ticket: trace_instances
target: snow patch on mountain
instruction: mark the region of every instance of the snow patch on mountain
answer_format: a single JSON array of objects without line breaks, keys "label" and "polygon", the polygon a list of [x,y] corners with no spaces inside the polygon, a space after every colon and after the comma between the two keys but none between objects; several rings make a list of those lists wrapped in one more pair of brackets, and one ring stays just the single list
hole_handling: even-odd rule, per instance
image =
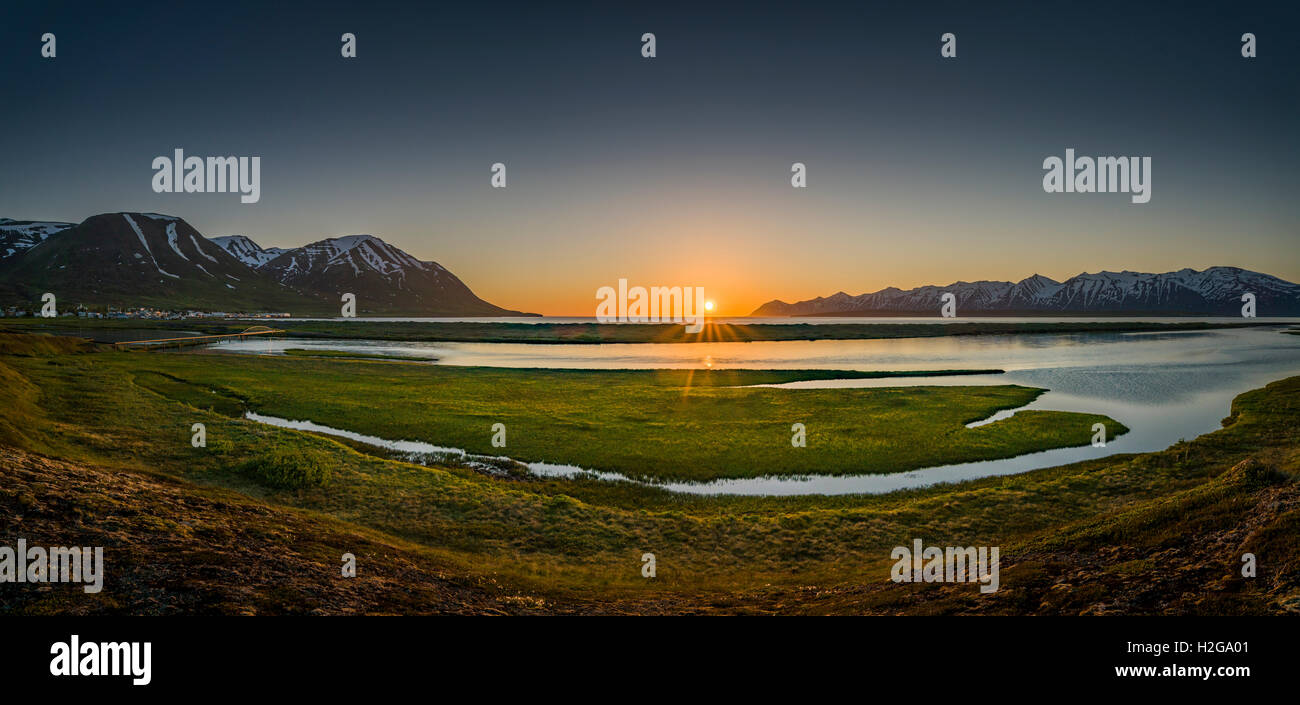
[{"label": "snow patch on mountain", "polygon": [[205,252],[202,248],[193,234],[189,235],[196,250],[199,254],[213,263],[218,263],[218,260]]},{"label": "snow patch on mountain", "polygon": [[263,248],[250,238],[242,235],[234,235],[211,238],[210,240],[219,246],[229,254],[253,269],[257,269],[286,251],[282,248]]},{"label": "snow patch on mountain", "polygon": [[27,250],[43,242],[51,236],[69,228],[75,224],[70,223],[39,221],[22,221],[6,218],[0,218],[0,248],[4,249],[0,255],[0,259],[4,259]]},{"label": "snow patch on mountain", "polygon": [[122,213],[123,217],[138,237],[141,244],[145,250],[152,258],[152,254],[146,238],[142,231],[135,221],[128,214]]},{"label": "snow patch on mountain", "polygon": [[145,236],[140,228],[135,221],[131,218],[129,214],[123,213],[123,217],[133,230],[138,237],[145,250],[154,264],[158,272],[172,278],[179,279],[178,275],[169,273],[163,270],[158,263],[152,252]]},{"label": "snow patch on mountain", "polygon": [[180,249],[177,243],[178,239],[178,235],[176,231],[176,226],[175,222],[169,222],[166,228],[166,233],[169,245],[174,252],[183,259],[189,262],[189,259]]}]

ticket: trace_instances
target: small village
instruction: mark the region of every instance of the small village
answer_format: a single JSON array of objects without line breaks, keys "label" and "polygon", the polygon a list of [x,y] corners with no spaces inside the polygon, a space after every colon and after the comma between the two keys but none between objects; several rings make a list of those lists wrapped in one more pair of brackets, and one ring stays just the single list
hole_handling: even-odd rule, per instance
[{"label": "small village", "polygon": [[[281,319],[290,318],[291,314],[286,312],[254,313],[189,310],[172,310],[144,307],[120,309],[111,307],[104,309],[79,308],[59,312],[58,317],[72,317],[98,319],[137,319],[160,320],[211,319]],[[40,309],[29,310],[14,306],[0,309],[0,318],[40,317]]]}]

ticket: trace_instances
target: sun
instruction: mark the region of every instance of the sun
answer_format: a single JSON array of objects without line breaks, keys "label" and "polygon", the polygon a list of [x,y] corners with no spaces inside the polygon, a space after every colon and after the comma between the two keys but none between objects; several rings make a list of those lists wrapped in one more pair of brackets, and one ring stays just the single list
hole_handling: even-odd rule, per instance
[{"label": "sun", "polygon": [[704,303],[704,309],[710,312],[714,310],[715,305],[713,301],[709,300]]}]

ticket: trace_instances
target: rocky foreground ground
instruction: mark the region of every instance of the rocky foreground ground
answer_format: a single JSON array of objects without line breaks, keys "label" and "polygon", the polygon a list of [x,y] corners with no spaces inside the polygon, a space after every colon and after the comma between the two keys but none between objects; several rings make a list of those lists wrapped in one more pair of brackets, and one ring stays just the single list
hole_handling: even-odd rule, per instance
[{"label": "rocky foreground ground", "polygon": [[[1253,459],[1244,460],[1205,485],[1100,521],[1047,532],[1004,558],[999,592],[981,596],[974,584],[913,586],[887,583],[829,586],[777,587],[704,599],[699,595],[630,602],[624,600],[558,601],[539,591],[521,591],[443,564],[426,549],[327,518],[274,507],[230,491],[198,486],[142,472],[85,466],[4,447],[0,448],[0,546],[24,537],[29,545],[105,547],[105,589],[93,596],[72,585],[0,585],[0,612],[15,614],[401,614],[690,613],[1257,614],[1300,613],[1300,553],[1290,549],[1300,532],[1300,484]],[[1262,556],[1256,578],[1241,577],[1239,557],[1250,551]],[[347,551],[357,556],[359,568],[355,578],[341,576],[341,555]]]},{"label": "rocky foreground ground", "polygon": [[[80,585],[0,585],[0,612],[27,614],[342,614],[399,613],[508,614],[544,611],[546,601],[505,590],[488,580],[460,579],[441,571],[418,550],[331,520],[268,506],[229,491],[205,488],[142,473],[80,465],[0,447],[0,545],[13,546],[20,537],[30,546],[104,546],[105,584],[100,594],[85,594]],[[348,551],[358,558],[357,577],[343,578],[341,556]]]}]

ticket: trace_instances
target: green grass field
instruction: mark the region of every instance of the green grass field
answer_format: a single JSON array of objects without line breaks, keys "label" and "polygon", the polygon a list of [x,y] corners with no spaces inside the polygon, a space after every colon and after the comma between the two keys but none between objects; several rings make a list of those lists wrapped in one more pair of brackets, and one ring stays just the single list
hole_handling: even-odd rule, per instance
[{"label": "green grass field", "polygon": [[[917,387],[813,390],[740,387],[819,378],[867,375],[828,371],[631,371],[547,370],[366,364],[341,361],[214,355],[158,355],[114,359],[124,377],[143,367],[192,384],[197,392],[224,389],[259,413],[317,423],[394,440],[420,440],[482,454],[506,454],[515,459],[570,464],[652,480],[694,481],[776,475],[886,473],[952,463],[1007,457],[1045,449],[1089,444],[1094,423],[1105,423],[1110,438],[1127,430],[1113,420],[1092,414],[1032,411],[970,430],[963,425],[1030,402],[1044,390],[1009,385],[990,387]],[[506,425],[506,448],[494,448],[490,442],[497,422]],[[804,424],[807,446],[794,447],[792,426]],[[170,387],[157,391],[189,401]]]},{"label": "green grass field", "polygon": [[[589,457],[636,463],[657,452],[680,472],[727,458],[762,460],[743,447],[707,448],[667,437],[698,424],[707,430],[730,429],[757,442],[789,445],[787,411],[813,411],[808,452],[829,461],[848,451],[880,462],[929,462],[927,453],[964,458],[987,447],[942,430],[1036,394],[1017,387],[931,390],[845,390],[804,398],[790,390],[731,390],[735,382],[775,381],[804,373],[730,373],[684,382],[680,373],[543,373],[528,383],[512,371],[439,368],[391,363],[166,353],[82,352],[66,343],[8,340],[0,350],[0,442],[49,456],[238,493],[270,506],[336,521],[418,548],[422,559],[449,573],[519,586],[561,603],[593,601],[625,611],[860,611],[914,608],[912,590],[887,590],[890,549],[919,537],[938,545],[1001,545],[1005,563],[1026,568],[1006,576],[995,604],[1008,611],[1031,611],[1029,586],[1047,592],[1078,557],[1057,555],[1074,542],[1128,541],[1154,553],[1245,515],[1261,521],[1290,505],[1273,498],[1256,505],[1241,492],[1274,492],[1300,465],[1300,377],[1240,396],[1225,429],[1159,453],[1116,456],[1017,475],[876,496],[700,497],[627,483],[489,476],[466,468],[416,466],[321,436],[267,427],[237,417],[245,406],[392,437],[416,437],[490,451],[490,423],[512,407],[508,453],[523,455],[530,446],[530,423],[554,424]],[[867,442],[896,437],[854,417],[837,422],[829,417],[864,407],[899,424],[939,424],[939,429],[907,431],[933,447],[901,451]],[[612,428],[667,444],[631,452],[572,422],[585,409],[606,413]],[[1274,522],[1260,545],[1269,575],[1284,575],[1296,561],[1294,537]],[[1260,611],[1295,587],[1285,581],[1235,587],[1242,611]],[[1208,484],[1246,458],[1282,472],[1243,484]],[[1052,427],[1063,420],[1067,436],[1081,418],[1028,418],[1055,443]],[[974,597],[962,592],[933,611],[967,611]],[[643,551],[659,557],[655,581],[639,575]],[[157,524],[183,533],[184,502]],[[191,447],[191,424],[206,424],[207,448]],[[819,422],[841,430],[844,440],[818,439]],[[99,510],[90,505],[57,511],[90,516]],[[907,413],[893,405],[902,397],[923,410]],[[718,414],[722,399],[744,412]],[[1234,557],[1227,549],[1215,560],[1229,566]],[[342,554],[347,544],[319,547]],[[1142,563],[1123,568],[1140,575]],[[386,423],[409,424],[393,432]]]}]

